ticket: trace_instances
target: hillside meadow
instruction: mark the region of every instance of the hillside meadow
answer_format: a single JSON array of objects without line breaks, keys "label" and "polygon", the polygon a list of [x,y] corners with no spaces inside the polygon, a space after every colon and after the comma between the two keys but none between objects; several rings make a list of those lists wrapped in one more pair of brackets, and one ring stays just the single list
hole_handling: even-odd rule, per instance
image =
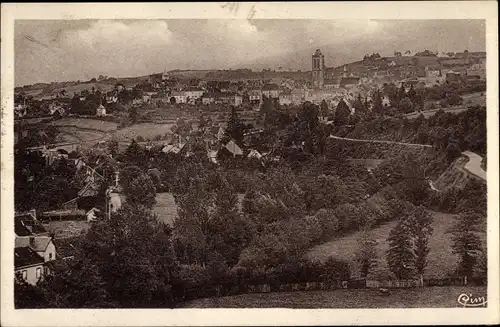
[{"label": "hillside meadow", "polygon": [[[453,224],[458,215],[430,211],[434,219],[432,226],[434,230],[429,243],[430,251],[428,257],[428,265],[425,272],[424,277],[429,278],[443,278],[447,277],[448,273],[452,273],[456,267],[458,259],[452,252],[451,245],[451,234],[446,233]],[[357,248],[357,240],[360,233],[359,231],[352,234],[342,237],[335,238],[328,242],[313,247],[305,256],[310,259],[324,261],[332,257],[350,262],[352,271],[354,275],[358,274],[359,269],[355,261],[355,252]],[[378,255],[378,265],[377,270],[382,273],[389,275],[390,273],[387,266],[385,254],[388,249],[387,239],[392,228],[396,225],[396,221],[391,221],[372,230],[373,235],[378,243],[377,249]],[[483,242],[483,245],[486,249],[486,224],[482,224],[480,236]]]}]

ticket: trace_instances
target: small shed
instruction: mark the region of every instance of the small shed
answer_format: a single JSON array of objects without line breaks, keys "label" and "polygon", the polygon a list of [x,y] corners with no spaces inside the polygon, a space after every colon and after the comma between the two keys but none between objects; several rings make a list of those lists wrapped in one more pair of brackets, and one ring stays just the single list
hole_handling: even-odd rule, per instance
[{"label": "small shed", "polygon": [[96,116],[105,116],[106,114],[106,108],[101,104],[96,110]]}]

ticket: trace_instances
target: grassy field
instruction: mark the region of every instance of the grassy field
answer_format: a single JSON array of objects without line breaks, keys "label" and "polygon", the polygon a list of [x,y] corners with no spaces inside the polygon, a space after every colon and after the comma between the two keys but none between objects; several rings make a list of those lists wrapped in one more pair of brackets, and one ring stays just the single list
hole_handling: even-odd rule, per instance
[{"label": "grassy field", "polygon": [[[452,225],[457,215],[436,212],[432,212],[434,218],[433,225],[434,231],[429,243],[430,251],[428,258],[428,265],[424,277],[431,278],[445,278],[447,274],[455,269],[457,262],[457,257],[452,254],[450,234],[445,233]],[[324,261],[331,257],[346,260],[352,263],[351,269],[354,274],[357,274],[358,268],[354,261],[357,244],[358,232],[344,237],[338,238],[314,247],[306,254],[308,258]],[[389,274],[385,258],[385,254],[388,248],[387,238],[391,229],[395,226],[396,222],[394,221],[377,227],[373,230],[373,234],[378,243],[378,269],[382,272]],[[484,225],[482,229],[484,232],[480,234],[485,247],[486,245],[486,226]]]},{"label": "grassy field", "polygon": [[171,132],[171,128],[174,124],[162,124],[146,123],[138,124],[126,127],[117,131],[115,135],[119,141],[130,141],[140,136],[146,139],[152,139],[159,135],[164,135]]},{"label": "grassy field", "polygon": [[54,120],[51,124],[55,126],[72,126],[77,127],[83,129],[88,129],[100,131],[105,132],[111,132],[117,130],[118,124],[114,122],[95,119],[80,118],[70,117],[66,117],[59,120]]},{"label": "grassy field", "polygon": [[61,126],[60,125],[59,130],[63,133],[70,136],[65,142],[73,142],[69,139],[74,138],[72,139],[77,138],[79,142],[80,141],[91,141],[99,139],[105,136],[106,132],[100,132],[96,130],[92,130],[82,129],[76,127],[70,126]]},{"label": "grassy field", "polygon": [[77,142],[81,141],[81,139],[76,135],[70,132],[65,131],[61,131],[56,137],[55,141],[56,143]]},{"label": "grassy field", "polygon": [[487,287],[459,286],[451,286],[449,287],[433,287],[402,289],[393,289],[387,297],[379,294],[378,290],[366,289],[342,289],[330,291],[308,291],[273,293],[257,293],[215,298],[208,298],[195,300],[184,303],[181,307],[188,308],[300,308],[304,309],[331,308],[445,308],[462,307],[457,301],[460,294],[465,293],[477,296],[486,296]]},{"label": "grassy field", "polygon": [[486,92],[476,92],[478,93],[473,93],[464,95],[462,96],[463,100],[463,103],[467,106],[476,106],[474,105],[486,106],[486,95],[485,97]]},{"label": "grassy field", "polygon": [[52,221],[43,225],[49,232],[54,234],[55,238],[64,238],[77,236],[81,234],[82,232],[86,232],[90,227],[88,221]]},{"label": "grassy field", "polygon": [[172,193],[158,193],[156,196],[156,204],[153,210],[160,220],[172,227],[175,220],[178,216],[177,211],[177,206],[174,199]]}]

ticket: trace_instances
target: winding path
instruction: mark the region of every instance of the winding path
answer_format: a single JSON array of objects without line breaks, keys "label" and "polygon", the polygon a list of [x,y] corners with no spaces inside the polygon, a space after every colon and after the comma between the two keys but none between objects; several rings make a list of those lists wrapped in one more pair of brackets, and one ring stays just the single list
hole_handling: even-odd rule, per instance
[{"label": "winding path", "polygon": [[421,144],[417,144],[400,142],[393,141],[377,140],[356,139],[339,137],[337,136],[331,135],[328,137],[335,139],[350,141],[354,142],[371,143],[392,144],[402,145],[409,146],[432,148],[432,145]]},{"label": "winding path", "polygon": [[443,110],[444,112],[456,114],[463,112],[469,109],[469,108],[462,106],[458,106],[460,107],[443,108],[427,110],[427,111],[414,112],[407,114],[404,115],[405,118],[410,119],[414,119],[418,118],[422,113],[426,119],[427,118],[436,114],[439,110]]},{"label": "winding path", "polygon": [[469,161],[466,163],[464,168],[470,173],[484,180],[486,180],[486,171],[481,167],[481,163],[483,158],[477,154],[469,151],[465,151],[461,154],[467,157],[468,157]]},{"label": "winding path", "polygon": [[[482,180],[486,180],[486,171],[481,167],[481,163],[483,158],[477,154],[469,151],[465,151],[461,154],[469,159],[469,160],[464,167],[466,171],[482,179]],[[392,141],[378,140],[372,140],[358,139],[346,138],[330,135],[329,138],[349,141],[356,142],[371,143],[394,144],[400,145],[422,147],[429,148],[433,147],[431,145],[419,144],[408,143]],[[434,185],[430,184],[431,188],[435,189]]]}]

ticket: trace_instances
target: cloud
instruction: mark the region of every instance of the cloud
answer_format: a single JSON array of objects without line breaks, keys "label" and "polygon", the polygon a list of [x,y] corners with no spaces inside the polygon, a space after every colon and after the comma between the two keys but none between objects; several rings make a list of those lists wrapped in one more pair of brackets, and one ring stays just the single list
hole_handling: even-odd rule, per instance
[{"label": "cloud", "polygon": [[139,21],[127,24],[119,21],[96,21],[89,29],[67,31],[62,41],[62,46],[69,48],[87,48],[93,51],[99,52],[103,52],[107,49],[111,49],[121,51],[127,51],[131,48],[137,48],[161,46],[169,43],[172,37],[172,35],[165,21]]},{"label": "cloud", "polygon": [[[388,54],[397,49],[416,50],[426,49],[444,51],[485,50],[485,30],[484,21],[472,20],[313,20],[309,19],[291,20],[248,20],[244,19],[222,20],[185,19],[181,20],[88,20],[66,21],[15,21],[15,69],[16,85],[30,84],[42,81],[89,79],[101,75],[120,77],[144,75],[169,69],[205,69],[246,67],[251,68],[285,63],[292,69],[308,69],[310,52],[317,48],[328,49],[328,62],[333,65],[349,59],[356,60],[364,55],[363,51],[373,51]],[[265,59],[274,58],[271,62]]]},{"label": "cloud", "polygon": [[125,23],[121,21],[93,21],[75,28],[65,28],[59,23],[51,23],[46,26],[42,23],[26,23],[19,26],[19,31],[16,35],[15,47],[16,55],[15,66],[17,79],[23,84],[40,81],[84,79],[95,77],[101,74],[112,76],[132,76],[140,72],[147,73],[163,62],[163,51],[172,41],[172,35],[166,21],[142,20]]}]

